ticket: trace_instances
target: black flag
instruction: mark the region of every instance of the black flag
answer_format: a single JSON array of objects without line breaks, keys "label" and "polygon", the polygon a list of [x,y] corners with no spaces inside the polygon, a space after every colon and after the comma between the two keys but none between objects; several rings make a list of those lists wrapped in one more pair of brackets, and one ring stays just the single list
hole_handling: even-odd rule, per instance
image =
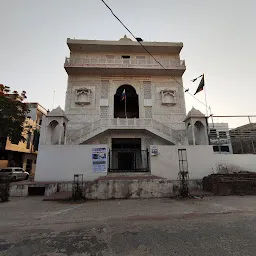
[{"label": "black flag", "polygon": [[[203,90],[204,86],[204,75],[199,76],[202,77],[202,78],[196,91],[194,95],[195,95],[199,92]],[[200,77],[197,78],[192,80],[193,82],[199,78]]]}]

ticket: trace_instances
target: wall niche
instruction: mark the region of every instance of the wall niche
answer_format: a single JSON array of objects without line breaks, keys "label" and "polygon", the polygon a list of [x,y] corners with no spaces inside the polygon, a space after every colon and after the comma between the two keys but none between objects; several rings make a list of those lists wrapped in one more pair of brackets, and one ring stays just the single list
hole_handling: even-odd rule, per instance
[{"label": "wall niche", "polygon": [[76,96],[75,100],[75,104],[78,105],[83,106],[91,104],[92,96],[92,90],[87,88],[80,88],[82,89],[77,89],[75,92],[75,96]]},{"label": "wall niche", "polygon": [[176,91],[169,89],[165,89],[160,91],[161,97],[161,104],[164,105],[175,105],[176,103]]}]

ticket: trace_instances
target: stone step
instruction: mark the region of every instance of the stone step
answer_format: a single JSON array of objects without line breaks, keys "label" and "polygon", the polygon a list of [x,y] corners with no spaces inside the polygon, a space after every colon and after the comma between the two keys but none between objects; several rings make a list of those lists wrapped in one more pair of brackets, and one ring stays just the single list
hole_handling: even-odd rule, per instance
[{"label": "stone step", "polygon": [[108,172],[107,176],[148,176],[152,174],[149,172],[137,172],[124,171],[120,172]]},{"label": "stone step", "polygon": [[161,177],[149,174],[135,174],[129,173],[131,174],[113,174],[100,177],[97,179],[95,180],[98,181],[117,180],[152,180],[156,179],[165,180],[167,179]]}]

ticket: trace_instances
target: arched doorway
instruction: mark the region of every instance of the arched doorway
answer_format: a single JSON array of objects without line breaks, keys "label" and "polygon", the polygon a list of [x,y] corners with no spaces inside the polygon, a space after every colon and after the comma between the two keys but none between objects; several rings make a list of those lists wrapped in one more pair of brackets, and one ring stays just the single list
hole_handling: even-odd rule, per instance
[{"label": "arched doorway", "polygon": [[49,128],[48,132],[49,130],[50,139],[50,143],[53,145],[58,144],[59,134],[59,125],[58,121],[54,120],[52,120],[49,124],[48,126]]},{"label": "arched doorway", "polygon": [[[114,118],[139,118],[139,107],[138,96],[135,89],[131,85],[125,84],[118,88],[115,95],[114,96]],[[122,100],[122,95],[125,90],[125,94],[126,98]]]},{"label": "arched doorway", "polygon": [[194,125],[195,144],[198,145],[207,145],[207,140],[205,130],[205,126],[201,123],[203,122],[197,121],[196,121]]},{"label": "arched doorway", "polygon": [[193,131],[192,126],[189,122],[187,125],[187,133],[189,145],[193,145]]}]

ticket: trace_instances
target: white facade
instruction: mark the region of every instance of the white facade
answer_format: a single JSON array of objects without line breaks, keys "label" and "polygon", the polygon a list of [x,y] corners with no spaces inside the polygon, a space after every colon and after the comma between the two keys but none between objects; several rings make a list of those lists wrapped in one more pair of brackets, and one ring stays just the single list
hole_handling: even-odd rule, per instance
[{"label": "white facade", "polygon": [[181,60],[179,54],[184,44],[180,43],[142,42],[145,46],[165,68],[164,69],[150,57],[140,45],[125,36],[118,41],[99,41],[68,39],[67,43],[70,50],[70,55],[66,60],[64,66],[68,76],[65,106],[65,112],[59,107],[51,111],[43,121],[40,142],[40,146],[47,145],[107,145],[110,151],[109,170],[116,171],[143,171],[148,172],[150,167],[148,151],[151,145],[188,145],[186,128],[184,121],[186,115],[184,93],[182,85],[182,76],[186,69],[185,62]]},{"label": "white facade", "polygon": [[[54,113],[50,112],[45,128],[44,136],[40,144],[70,144],[74,145],[85,144],[106,144],[112,149],[113,139],[124,138],[128,139],[133,138],[140,139],[140,150],[146,150],[152,144],[169,145],[183,145],[188,143],[186,133],[185,125],[183,121],[186,113],[185,106],[184,92],[182,86],[182,76],[185,70],[185,62],[180,60],[180,52],[183,47],[182,43],[167,43],[147,42],[143,43],[152,54],[168,69],[164,69],[151,58],[138,43],[133,41],[126,36],[118,41],[99,41],[68,39],[67,43],[70,50],[70,57],[66,58],[64,66],[68,75],[68,81],[65,106],[65,121],[61,120],[57,114],[57,123],[53,124],[54,118]],[[120,92],[126,90],[126,109],[120,99]]]},{"label": "white facade", "polygon": [[[70,49],[70,58],[66,59],[65,67],[68,74],[68,82],[66,98],[65,113],[69,121],[67,125],[67,144],[86,144],[103,143],[108,145],[111,150],[112,146],[112,138],[141,138],[141,149],[148,149],[151,144],[187,144],[185,128],[183,121],[185,117],[185,104],[183,88],[181,87],[182,81],[182,75],[185,70],[184,61],[182,65],[179,56],[179,52],[183,46],[179,43],[167,43],[163,47],[163,43],[155,43],[149,46],[154,52],[154,48],[160,52],[166,49],[165,53],[158,53],[157,57],[173,72],[175,80],[169,76],[167,71],[163,72],[163,69],[149,57],[142,47],[138,48],[136,43],[127,38],[115,42],[109,41],[68,40],[68,44]],[[115,95],[121,85],[129,85],[135,89],[138,99],[138,116],[134,117],[115,116]],[[96,45],[101,46],[102,52],[98,52]],[[127,95],[127,102],[129,99],[129,95]]]},{"label": "white facade", "polygon": [[[85,179],[93,180],[107,172],[93,172],[92,150],[98,147],[103,147],[109,151],[107,162],[109,172],[122,171],[143,171],[172,180],[177,180],[179,171],[179,150],[186,150],[189,175],[191,179],[201,179],[211,173],[219,170],[220,166],[234,170],[240,170],[245,160],[247,170],[251,171],[255,166],[255,156],[220,155],[215,153],[212,146],[229,146],[232,154],[227,124],[210,124],[204,114],[194,108],[186,115],[184,93],[182,85],[182,76],[185,71],[185,62],[180,60],[180,52],[182,48],[182,43],[173,43],[143,42],[144,46],[148,49],[167,70],[164,69],[145,53],[144,49],[136,42],[125,37],[117,41],[99,41],[67,39],[70,53],[64,65],[68,78],[65,107],[65,112],[59,107],[53,110],[44,118],[41,129],[39,157],[35,181],[71,181],[75,174],[83,174]],[[153,145],[158,149],[156,156],[150,155]],[[216,138],[207,134],[216,128]],[[126,98],[121,97],[125,91]]]}]

